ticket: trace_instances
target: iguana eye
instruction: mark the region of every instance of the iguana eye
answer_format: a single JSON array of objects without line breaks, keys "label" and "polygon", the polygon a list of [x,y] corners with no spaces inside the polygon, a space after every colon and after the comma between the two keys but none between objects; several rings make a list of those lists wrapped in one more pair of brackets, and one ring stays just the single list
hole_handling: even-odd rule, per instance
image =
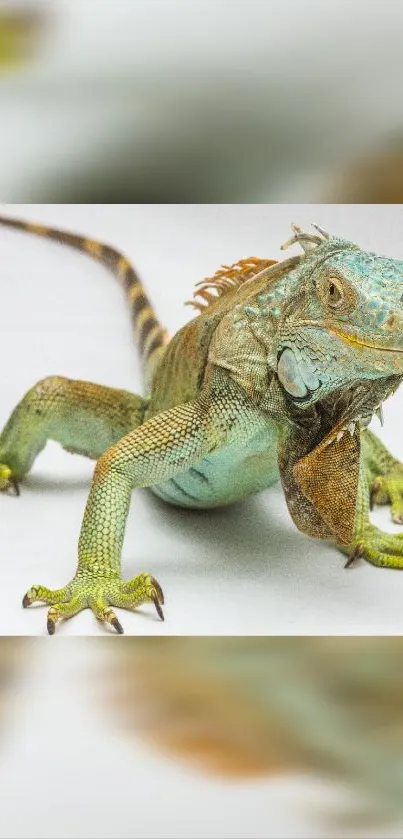
[{"label": "iguana eye", "polygon": [[327,301],[329,305],[333,308],[338,308],[343,304],[344,300],[344,295],[342,286],[339,280],[335,278],[331,277],[326,280],[327,287],[326,290]]},{"label": "iguana eye", "polygon": [[324,315],[329,314],[333,310],[336,316],[341,314],[345,314],[354,309],[357,304],[357,294],[348,281],[343,276],[339,276],[334,268],[330,267],[321,272],[314,282],[314,287],[321,303],[324,309]]}]

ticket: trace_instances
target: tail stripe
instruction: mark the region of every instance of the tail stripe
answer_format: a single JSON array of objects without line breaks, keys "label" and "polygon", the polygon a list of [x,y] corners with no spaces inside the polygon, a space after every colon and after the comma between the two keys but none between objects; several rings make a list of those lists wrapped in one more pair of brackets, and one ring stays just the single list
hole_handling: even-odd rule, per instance
[{"label": "tail stripe", "polygon": [[124,277],[124,282],[129,300],[132,304],[139,296],[144,296],[144,292],[142,286],[134,282],[132,278],[129,283],[127,275],[125,279]]},{"label": "tail stripe", "polygon": [[0,216],[0,225],[9,227],[48,238],[67,245],[86,253],[111,268],[123,283],[130,303],[133,326],[137,336],[139,347],[147,373],[151,371],[156,353],[161,351],[168,341],[168,336],[165,330],[160,324],[139,277],[128,259],[114,248],[97,241],[37,224]]},{"label": "tail stripe", "polygon": [[86,252],[90,255],[97,259],[103,259],[106,254],[106,246],[94,240],[88,239],[84,239],[83,245]]},{"label": "tail stripe", "polygon": [[142,352],[144,353],[147,338],[154,327],[158,326],[157,322],[155,318],[147,306],[148,311],[144,310],[145,314],[143,322],[141,324],[139,331],[139,339]]},{"label": "tail stripe", "polygon": [[155,350],[159,349],[161,345],[160,342],[160,328],[159,324],[155,323],[152,327],[149,333],[146,337],[143,346],[143,353],[145,357],[151,357]]},{"label": "tail stripe", "polygon": [[130,295],[131,303],[132,315],[138,325],[138,319],[145,308],[150,309],[148,301],[142,290],[137,288],[137,292],[135,296]]},{"label": "tail stripe", "polygon": [[154,316],[151,308],[146,301],[140,308],[137,315],[134,316],[134,326],[140,335],[144,325],[144,324],[150,320],[150,319],[154,320]]},{"label": "tail stripe", "polygon": [[[127,277],[132,269],[129,260],[124,256],[120,256],[117,265],[117,273],[120,278],[127,278]],[[133,271],[132,274],[133,277]]]}]

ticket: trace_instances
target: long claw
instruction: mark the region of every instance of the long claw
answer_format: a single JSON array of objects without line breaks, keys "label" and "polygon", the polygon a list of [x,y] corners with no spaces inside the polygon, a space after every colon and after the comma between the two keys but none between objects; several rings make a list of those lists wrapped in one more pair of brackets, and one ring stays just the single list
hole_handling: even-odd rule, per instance
[{"label": "long claw", "polygon": [[349,569],[355,563],[357,559],[361,558],[363,555],[363,546],[360,545],[356,547],[356,548],[352,554],[347,561],[344,567],[345,569]]},{"label": "long claw", "polygon": [[122,626],[117,618],[118,617],[112,617],[110,621],[111,624],[115,629],[118,634],[123,635],[124,631]]},{"label": "long claw", "polygon": [[164,601],[164,596],[163,591],[160,585],[157,580],[153,577],[152,576],[151,580],[154,587],[156,591],[159,602],[162,605],[164,605],[165,599]]},{"label": "long claw", "polygon": [[152,595],[152,600],[155,606],[158,615],[163,622],[164,620],[164,615],[159,601],[157,595]]},{"label": "long claw", "polygon": [[52,636],[53,635],[55,634],[56,624],[54,620],[52,618],[48,617],[47,622],[47,628],[48,634]]}]

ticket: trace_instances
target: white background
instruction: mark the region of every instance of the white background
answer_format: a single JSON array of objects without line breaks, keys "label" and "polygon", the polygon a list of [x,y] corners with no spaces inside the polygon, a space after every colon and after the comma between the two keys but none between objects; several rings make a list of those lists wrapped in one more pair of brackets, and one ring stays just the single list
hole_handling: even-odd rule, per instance
[{"label": "white background", "polygon": [[[123,571],[127,579],[147,569],[158,578],[166,594],[165,624],[158,621],[151,607],[120,615],[127,634],[377,634],[402,632],[403,573],[374,568],[364,562],[345,572],[343,555],[325,543],[312,541],[299,534],[289,518],[280,489],[276,487],[229,510],[195,514],[166,507],[145,491],[135,493],[125,539]],[[279,247],[289,236],[289,223],[294,220],[305,227],[313,220],[338,235],[355,240],[364,248],[402,258],[403,206],[305,205],[3,205],[0,210],[37,221],[58,225],[105,240],[123,250],[137,265],[163,320],[173,332],[190,317],[182,302],[191,296],[194,284],[223,264],[250,255],[281,258]],[[0,420],[4,423],[13,407],[31,385],[46,375],[59,374],[141,391],[141,380],[123,294],[107,270],[83,255],[49,242],[0,228],[1,254],[0,290],[1,310],[0,347],[1,369]],[[76,567],[76,545],[93,468],[92,462],[71,456],[50,443],[22,488],[21,498],[0,496],[1,593],[0,634],[44,635],[47,612],[41,607],[23,611],[21,597],[34,582],[54,588],[67,584]],[[402,420],[403,394],[398,393],[385,406],[386,425],[380,435],[403,460]],[[59,635],[106,634],[88,610],[58,628]],[[389,520],[388,509],[376,512],[376,521],[387,530],[399,530]]]}]

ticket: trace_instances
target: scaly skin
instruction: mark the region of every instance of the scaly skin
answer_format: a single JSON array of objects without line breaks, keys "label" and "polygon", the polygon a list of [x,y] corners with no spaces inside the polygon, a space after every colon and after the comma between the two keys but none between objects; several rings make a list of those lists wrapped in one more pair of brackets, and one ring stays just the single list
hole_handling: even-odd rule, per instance
[{"label": "scaly skin", "polygon": [[170,341],[160,324],[139,279],[127,259],[111,247],[67,233],[2,218],[2,224],[39,234],[80,249],[110,266],[121,279],[127,293],[144,368],[147,398],[88,383],[50,377],[34,386],[15,409],[0,437],[0,489],[17,489],[49,438],[70,450],[97,460],[80,536],[77,571],[68,585],[54,592],[40,584],[32,586],[22,600],[25,607],[38,600],[48,604],[48,632],[53,635],[58,619],[69,618],[88,606],[98,619],[124,631],[112,607],[132,609],[151,601],[162,619],[163,594],[159,583],[147,572],[127,582],[122,579],[120,556],[133,489],[148,487],[172,504],[193,508],[222,506],[265,488],[280,477],[291,516],[299,529],[312,537],[333,540],[351,560],[361,555],[375,565],[403,568],[403,537],[380,532],[369,521],[369,503],[390,503],[394,520],[403,521],[403,468],[366,427],[374,412],[399,385],[403,375],[403,262],[366,253],[351,243],[323,234],[303,234],[297,227],[292,242],[300,242],[305,253],[279,263],[252,258],[222,269],[211,279],[199,284],[194,303],[200,313]]},{"label": "scaly skin", "polygon": [[403,524],[403,465],[395,458],[389,452],[376,435],[367,429],[362,435],[363,450],[367,469],[367,478],[370,495],[370,509],[376,504],[381,505],[391,505],[392,520],[398,524]]}]

